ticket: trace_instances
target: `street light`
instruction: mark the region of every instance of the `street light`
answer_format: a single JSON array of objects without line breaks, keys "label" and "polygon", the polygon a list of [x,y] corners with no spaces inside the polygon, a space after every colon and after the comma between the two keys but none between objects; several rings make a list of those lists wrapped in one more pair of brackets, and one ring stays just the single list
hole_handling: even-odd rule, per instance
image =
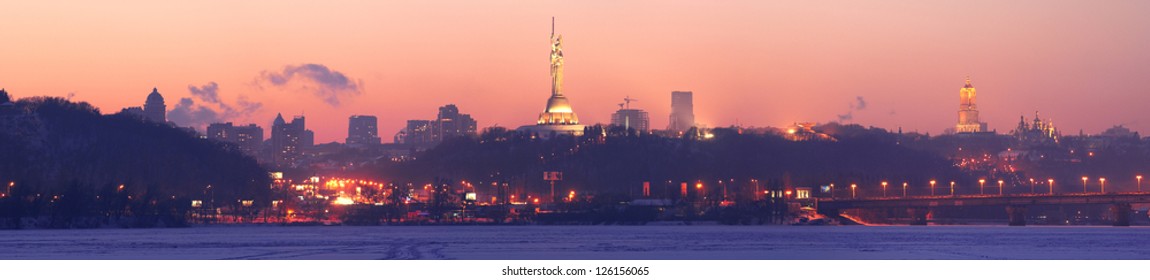
[{"label": "street light", "polygon": [[1101,188],[1101,192],[1103,193],[1107,193],[1105,191],[1105,184],[1106,178],[1102,177],[1100,178],[1099,179]]},{"label": "street light", "polygon": [[1137,175],[1136,177],[1138,189],[1139,192],[1143,191],[1141,189],[1141,185],[1142,175]]},{"label": "street light", "polygon": [[[760,190],[760,187],[757,179],[751,179],[752,182],[755,186],[754,195],[756,202],[758,199],[759,194]],[[832,196],[833,198],[833,194],[832,192]]]},{"label": "street light", "polygon": [[1053,190],[1054,180],[1052,179],[1048,179],[1049,189],[1049,194],[1051,195],[1053,194]]},{"label": "street light", "polygon": [[857,184],[851,184],[852,198],[852,199],[856,198],[856,192]]},{"label": "street light", "polygon": [[830,186],[830,191],[832,200],[835,196],[834,187],[834,184],[832,183],[828,186]]},{"label": "street light", "polygon": [[980,195],[984,194],[984,185],[986,180],[984,179],[979,179],[980,189]]},{"label": "street light", "polygon": [[935,189],[936,181],[934,180],[930,180],[929,183],[931,187],[931,196],[935,196]]},{"label": "street light", "polygon": [[884,181],[880,183],[882,184],[883,190],[883,197],[886,197],[887,195],[887,190],[888,182]]},{"label": "street light", "polygon": [[727,186],[724,182],[723,180],[718,180],[719,185],[722,187],[722,195],[721,200],[725,200],[727,196]]},{"label": "street light", "polygon": [[1088,177],[1084,176],[1080,179],[1082,179],[1083,185],[1083,193],[1086,193],[1087,191],[1086,186],[1088,179]]},{"label": "street light", "polygon": [[1035,179],[1033,178],[1028,179],[1030,180],[1032,186],[1031,191],[1032,195],[1035,191]]},{"label": "street light", "polygon": [[1003,194],[1003,190],[1004,180],[999,179],[997,182],[999,186],[1000,191],[999,195],[1002,196]]},{"label": "street light", "polygon": [[903,184],[903,197],[906,197],[907,195],[907,188],[908,184],[909,183],[905,182]]},{"label": "street light", "polygon": [[703,189],[703,185],[700,180],[696,185],[697,192],[696,193],[697,199],[701,199],[705,200],[706,196],[704,194]]},{"label": "street light", "polygon": [[955,196],[954,187],[955,189],[955,183],[956,182],[952,181],[950,183],[950,188],[951,196]]}]

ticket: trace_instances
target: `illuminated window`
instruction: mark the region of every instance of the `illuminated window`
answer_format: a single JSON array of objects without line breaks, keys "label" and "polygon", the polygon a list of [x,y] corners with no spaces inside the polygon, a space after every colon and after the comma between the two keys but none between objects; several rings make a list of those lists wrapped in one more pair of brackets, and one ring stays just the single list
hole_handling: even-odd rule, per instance
[{"label": "illuminated window", "polygon": [[807,188],[797,188],[796,191],[796,199],[810,199],[811,189]]}]

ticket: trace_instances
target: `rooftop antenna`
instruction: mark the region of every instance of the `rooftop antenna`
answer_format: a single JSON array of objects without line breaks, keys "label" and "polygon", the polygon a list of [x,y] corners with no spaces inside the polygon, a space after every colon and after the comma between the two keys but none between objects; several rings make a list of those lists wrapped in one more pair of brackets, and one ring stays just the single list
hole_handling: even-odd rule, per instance
[{"label": "rooftop antenna", "polygon": [[552,17],[552,22],[550,38],[554,38],[555,22],[555,17]]}]

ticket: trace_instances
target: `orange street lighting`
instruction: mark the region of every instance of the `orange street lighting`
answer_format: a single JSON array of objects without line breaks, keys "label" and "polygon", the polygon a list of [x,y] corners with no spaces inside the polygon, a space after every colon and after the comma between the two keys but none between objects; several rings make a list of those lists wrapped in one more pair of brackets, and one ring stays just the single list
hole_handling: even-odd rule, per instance
[{"label": "orange street lighting", "polygon": [[883,190],[883,196],[886,197],[887,195],[887,190],[888,182],[884,181],[880,183],[882,184]]},{"label": "orange street lighting", "polygon": [[1105,184],[1106,178],[1102,177],[1100,178],[1099,179],[1101,187],[1101,191],[1102,193],[1106,193],[1105,190]]},{"label": "orange street lighting", "polygon": [[856,192],[857,184],[851,184],[852,198],[856,198]]},{"label": "orange street lighting", "polygon": [[902,186],[903,186],[903,197],[906,197],[907,195],[907,189],[908,183],[906,182],[904,182]]},{"label": "orange street lighting", "polygon": [[1081,178],[1083,183],[1083,193],[1085,193],[1087,192],[1087,188],[1086,186],[1088,179],[1089,178],[1085,176]]},{"label": "orange street lighting", "polygon": [[931,196],[934,196],[935,194],[935,189],[936,181],[934,180],[930,180],[929,183],[931,187]]},{"label": "orange street lighting", "polygon": [[979,179],[980,189],[980,195],[983,194],[984,194],[984,184],[986,180],[984,179]]},{"label": "orange street lighting", "polygon": [[1035,191],[1035,180],[1034,178],[1030,178],[1029,180],[1031,183],[1031,193],[1034,193]]},{"label": "orange street lighting", "polygon": [[1003,192],[1004,180],[999,179],[997,182],[999,186],[1000,191],[999,195],[1002,196],[1003,194]]},{"label": "orange street lighting", "polygon": [[954,196],[955,194],[954,189],[955,191],[955,183],[956,182],[952,181],[950,183],[950,188],[951,196]]},{"label": "orange street lighting", "polygon": [[835,192],[834,191],[834,185],[832,182],[829,186],[830,188],[831,197],[833,200]]},{"label": "orange street lighting", "polygon": [[1048,179],[1049,189],[1049,194],[1053,195],[1053,190],[1054,180],[1052,179]]},{"label": "orange street lighting", "polygon": [[1143,176],[1142,175],[1138,175],[1134,178],[1136,178],[1137,182],[1138,191],[1141,192],[1141,181]]}]

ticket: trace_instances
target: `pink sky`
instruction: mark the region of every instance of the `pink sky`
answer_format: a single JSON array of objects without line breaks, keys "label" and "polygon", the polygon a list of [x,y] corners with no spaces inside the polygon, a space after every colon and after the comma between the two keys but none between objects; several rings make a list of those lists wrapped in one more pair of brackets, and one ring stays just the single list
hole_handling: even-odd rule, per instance
[{"label": "pink sky", "polygon": [[[381,136],[388,142],[408,119],[434,119],[437,107],[453,102],[485,127],[496,125],[513,128],[534,122],[548,95],[548,36],[551,16],[557,17],[557,32],[565,36],[566,92],[583,123],[605,123],[626,95],[639,100],[631,106],[649,111],[654,129],[667,126],[671,90],[694,90],[697,121],[710,126],[783,126],[798,121],[828,122],[849,111],[857,96],[865,98],[867,108],[853,112],[852,123],[936,134],[955,124],[959,90],[967,74],[973,78],[983,119],[1000,132],[1009,132],[1023,113],[1029,119],[1037,109],[1067,134],[1096,133],[1119,123],[1143,133],[1150,132],[1147,108],[1150,103],[1150,22],[1148,1],[892,1],[795,2],[739,1],[443,1],[407,1],[393,4],[380,1],[201,1],[179,4],[144,1],[90,2],[17,1],[0,4],[5,15],[0,27],[0,85],[19,98],[36,95],[68,96],[94,104],[106,113],[141,104],[152,87],[158,87],[172,110],[180,98],[191,97],[188,87],[217,83],[220,100],[234,107],[241,95],[263,106],[249,114],[236,113],[231,121],[268,126],[278,111],[286,116],[305,114],[319,142],[344,141],[349,114],[377,114]],[[302,64],[318,64],[345,75],[360,93],[339,95],[337,107],[299,87],[316,85],[301,81],[277,87],[259,78]]]}]

